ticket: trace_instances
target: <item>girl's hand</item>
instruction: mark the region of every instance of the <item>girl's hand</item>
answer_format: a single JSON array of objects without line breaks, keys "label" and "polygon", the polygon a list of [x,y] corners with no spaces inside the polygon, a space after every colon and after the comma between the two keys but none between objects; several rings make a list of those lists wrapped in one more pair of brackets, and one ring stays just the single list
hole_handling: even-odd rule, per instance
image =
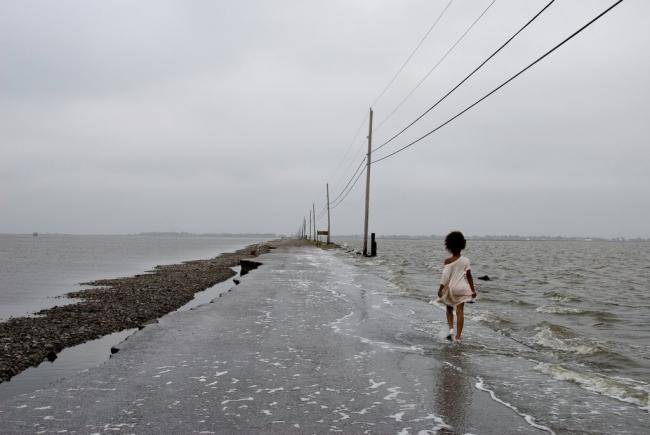
[{"label": "girl's hand", "polygon": [[474,290],[472,293],[472,297],[474,300],[477,296],[477,294]]}]

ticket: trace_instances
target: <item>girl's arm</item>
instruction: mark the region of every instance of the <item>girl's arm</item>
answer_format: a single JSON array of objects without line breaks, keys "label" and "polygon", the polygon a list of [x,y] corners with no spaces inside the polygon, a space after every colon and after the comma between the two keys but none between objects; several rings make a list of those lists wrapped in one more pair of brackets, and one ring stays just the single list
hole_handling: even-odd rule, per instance
[{"label": "girl's arm", "polygon": [[474,299],[477,295],[474,284],[473,279],[471,274],[471,270],[467,270],[466,275],[468,282],[472,291],[472,296]]},{"label": "girl's arm", "polygon": [[443,290],[445,286],[441,284],[439,287],[438,294],[439,299],[441,296],[442,298],[442,290]]}]

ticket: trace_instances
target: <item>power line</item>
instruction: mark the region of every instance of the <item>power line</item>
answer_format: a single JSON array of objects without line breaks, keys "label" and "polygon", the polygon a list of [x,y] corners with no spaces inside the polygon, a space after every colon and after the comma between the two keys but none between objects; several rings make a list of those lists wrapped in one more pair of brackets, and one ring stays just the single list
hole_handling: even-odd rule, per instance
[{"label": "power line", "polygon": [[596,21],[606,14],[623,1],[624,0],[619,0],[580,28],[527,66],[476,101],[443,123],[419,138],[391,153],[376,160],[372,161],[372,163],[376,163],[386,159],[412,146],[440,129],[453,121],[505,86],[536,64],[560,47],[577,35]]},{"label": "power line", "polygon": [[450,0],[431,26],[424,35],[392,78],[377,97],[371,105],[373,108],[384,95],[392,85],[422,45],[429,35],[437,25],[447,10],[455,0]]},{"label": "power line", "polygon": [[447,51],[416,85],[395,107],[377,126],[373,131],[378,131],[401,107],[425,81],[437,68],[466,36],[488,11],[497,0],[492,0],[491,2],[461,35]]},{"label": "power line", "polygon": [[403,133],[426,115],[448,97],[452,93],[462,85],[488,62],[505,47],[544,12],[556,0],[552,0],[509,38],[496,50],[463,79],[425,111],[413,121],[389,139],[373,150],[374,151],[381,149]]},{"label": "power line", "polygon": [[[364,157],[361,161],[352,175],[345,186],[333,201],[330,201],[330,210],[335,208],[342,203],[356,184],[361,176],[365,172],[365,168],[359,172],[365,162],[367,157]],[[317,221],[320,221],[323,217],[327,210],[327,204],[325,204],[319,214]]]},{"label": "power line", "polygon": [[[372,105],[373,107],[381,99],[417,52],[427,38],[435,28],[454,1],[455,0],[449,0],[449,1],[421,39],[388,83],[381,92],[375,99]],[[356,141],[362,128],[368,117],[366,113],[352,140],[346,150],[342,158],[337,165],[333,173],[335,175],[345,160]],[[347,168],[342,174],[348,172],[352,165],[352,162],[357,159],[353,158]],[[338,185],[338,180],[335,184],[333,185]],[[353,174],[351,178],[355,178]],[[341,190],[345,192],[345,188]]]},{"label": "power line", "polygon": [[341,204],[342,204],[359,180],[360,178],[364,173],[366,169],[367,168],[363,168],[363,170],[359,173],[354,181],[345,194],[339,201],[339,202],[332,206],[331,205],[331,209],[333,209],[337,207]]},{"label": "power line", "polygon": [[[330,201],[330,209],[332,209],[339,205],[347,196],[352,188],[356,183],[359,177],[364,173],[365,169],[361,171],[358,176],[359,169],[361,169],[366,160],[365,156],[361,161],[352,175],[344,187],[339,193],[334,200]],[[324,216],[327,210],[327,202],[320,209],[319,214],[318,212],[317,222],[321,220]],[[333,207],[332,204],[336,204]],[[341,198],[342,194],[344,196]],[[352,186],[349,185],[352,183]]]},{"label": "power line", "polygon": [[339,178],[336,183],[332,183],[334,191],[338,190],[339,187],[347,175],[344,174],[350,174],[354,167],[354,165],[358,160],[360,158],[364,155],[364,146],[359,146],[354,154],[350,156],[349,161],[347,166]]},{"label": "power line", "polygon": [[361,161],[351,177],[350,178],[345,186],[337,196],[331,203],[335,203],[341,196],[346,189],[350,184],[359,170],[363,165],[366,161],[367,156],[366,158],[365,156]]},{"label": "power line", "polygon": [[[332,174],[336,175],[337,171],[341,168],[341,166],[346,159],[348,154],[352,148],[356,141],[369,115],[366,114],[357,128],[353,138],[346,150],[342,158],[336,167]],[[347,172],[349,170],[350,164],[347,169],[343,173]]]},{"label": "power line", "polygon": [[[379,101],[392,85],[420,48],[429,35],[430,35],[454,1],[455,0],[449,0],[449,1],[421,39],[395,74],[374,101],[373,106]],[[334,175],[338,171],[343,163],[346,159],[350,151],[353,147],[366,120],[369,115],[365,115],[352,140],[346,150],[342,158],[334,171]],[[338,198],[344,193],[365,161],[365,157],[361,162],[335,200],[330,203],[335,203]],[[353,158],[347,168],[342,174],[348,172],[352,165],[352,162],[357,160]],[[319,221],[322,217],[325,209],[324,207],[319,214]]]}]

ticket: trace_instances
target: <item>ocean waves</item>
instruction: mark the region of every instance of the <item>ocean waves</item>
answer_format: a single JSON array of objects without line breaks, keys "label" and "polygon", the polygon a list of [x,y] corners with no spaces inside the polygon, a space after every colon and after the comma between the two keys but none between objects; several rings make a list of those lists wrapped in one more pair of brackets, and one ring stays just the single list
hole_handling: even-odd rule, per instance
[{"label": "ocean waves", "polygon": [[[462,352],[471,358],[476,376],[482,376],[498,389],[498,396],[522,409],[546,410],[540,413],[544,421],[569,430],[608,428],[607,433],[621,433],[633,428],[632,433],[647,433],[647,426],[638,417],[649,412],[650,349],[647,332],[650,325],[650,294],[647,287],[650,277],[645,259],[650,257],[650,243],[633,245],[636,257],[629,257],[630,243],[483,242],[469,240],[466,255],[471,259],[473,277],[489,275],[490,281],[475,281],[479,297],[474,304],[465,307],[466,319]],[[438,286],[441,265],[446,255],[442,243],[435,241],[379,240],[379,256],[384,257],[379,274],[394,285],[400,296],[428,301]],[[443,310],[437,310],[419,321],[424,324],[434,319],[435,328],[447,328]]]},{"label": "ocean waves", "polygon": [[543,324],[535,328],[536,333],[532,336],[531,340],[533,344],[538,346],[556,351],[581,355],[591,355],[600,352],[606,351],[602,346],[583,337],[579,337],[574,334],[567,328],[557,325],[544,322]]},{"label": "ocean waves", "polygon": [[558,380],[571,382],[577,384],[583,389],[610,397],[620,401],[633,404],[645,411],[650,411],[650,385],[646,383],[632,379],[623,377],[608,377],[595,373],[586,370],[578,371],[566,368],[558,364],[539,363],[535,369]]}]

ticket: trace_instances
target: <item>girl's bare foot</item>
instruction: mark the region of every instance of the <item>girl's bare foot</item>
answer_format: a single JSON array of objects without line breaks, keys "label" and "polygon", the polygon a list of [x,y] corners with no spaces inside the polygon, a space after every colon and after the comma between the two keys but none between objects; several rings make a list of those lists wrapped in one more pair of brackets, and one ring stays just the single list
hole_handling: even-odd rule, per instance
[{"label": "girl's bare foot", "polygon": [[454,331],[455,330],[451,329],[450,328],[449,333],[446,338],[449,341],[453,341],[453,335]]}]

